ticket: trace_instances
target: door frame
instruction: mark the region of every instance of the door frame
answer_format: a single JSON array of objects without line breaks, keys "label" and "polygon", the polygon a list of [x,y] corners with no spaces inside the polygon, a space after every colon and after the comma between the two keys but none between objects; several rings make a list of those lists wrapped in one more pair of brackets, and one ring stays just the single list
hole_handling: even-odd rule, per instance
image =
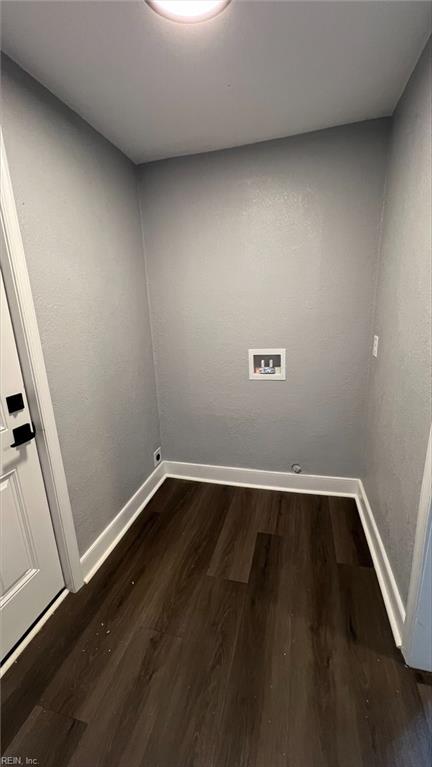
[{"label": "door frame", "polygon": [[432,427],[430,428],[429,437],[419,502],[414,549],[406,614],[403,632],[402,651],[407,664],[416,668],[432,671],[432,650],[431,646],[432,618],[431,612],[432,596],[432,485]]},{"label": "door frame", "polygon": [[0,207],[1,223],[6,247],[1,259],[1,265],[30,411],[36,430],[36,443],[61,565],[66,587],[73,592],[79,591],[84,582],[70,500],[41,343],[23,244],[19,224],[3,135],[0,127]]}]

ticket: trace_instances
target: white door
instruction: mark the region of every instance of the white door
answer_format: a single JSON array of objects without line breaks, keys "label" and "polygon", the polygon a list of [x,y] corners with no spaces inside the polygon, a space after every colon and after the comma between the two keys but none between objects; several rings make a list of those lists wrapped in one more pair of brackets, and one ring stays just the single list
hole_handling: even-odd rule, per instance
[{"label": "white door", "polygon": [[1,445],[0,506],[1,561],[0,566],[1,587],[0,614],[1,626],[1,659],[7,654],[60,590],[64,587],[64,583],[36,446],[10,314],[2,277],[0,281],[1,340],[0,434]]}]

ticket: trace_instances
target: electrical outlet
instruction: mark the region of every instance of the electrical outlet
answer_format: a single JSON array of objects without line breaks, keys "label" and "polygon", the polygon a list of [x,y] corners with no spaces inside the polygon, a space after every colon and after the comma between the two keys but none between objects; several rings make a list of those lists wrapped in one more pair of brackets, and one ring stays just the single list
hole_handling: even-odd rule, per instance
[{"label": "electrical outlet", "polygon": [[154,452],[153,457],[154,455],[154,466],[156,467],[160,464],[162,459],[162,454],[161,449],[159,446]]},{"label": "electrical outlet", "polygon": [[373,340],[373,346],[372,353],[375,358],[377,358],[378,354],[379,337],[378,335],[374,335]]}]

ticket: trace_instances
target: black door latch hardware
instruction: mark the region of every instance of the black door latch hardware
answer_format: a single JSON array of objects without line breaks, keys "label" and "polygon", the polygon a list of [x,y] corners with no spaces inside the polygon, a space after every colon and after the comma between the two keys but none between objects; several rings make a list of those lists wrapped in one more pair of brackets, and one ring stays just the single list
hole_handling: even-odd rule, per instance
[{"label": "black door latch hardware", "polygon": [[12,430],[13,432],[14,441],[11,445],[11,447],[18,447],[30,441],[35,438],[36,434],[33,424],[27,423]]}]

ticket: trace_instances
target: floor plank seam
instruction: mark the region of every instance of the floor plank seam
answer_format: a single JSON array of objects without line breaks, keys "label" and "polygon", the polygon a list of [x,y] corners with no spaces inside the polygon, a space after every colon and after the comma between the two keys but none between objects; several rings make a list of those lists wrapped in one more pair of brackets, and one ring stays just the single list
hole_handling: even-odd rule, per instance
[{"label": "floor plank seam", "polygon": [[367,546],[354,500],[171,480],[167,479],[148,505],[149,513],[160,520],[131,527],[101,571],[81,592],[69,596],[3,679],[2,714],[8,741],[19,754],[35,757],[46,767],[80,767],[97,764],[101,767],[235,767],[406,767],[429,767],[427,714],[432,679],[408,670],[394,644],[375,570],[367,558]]}]

